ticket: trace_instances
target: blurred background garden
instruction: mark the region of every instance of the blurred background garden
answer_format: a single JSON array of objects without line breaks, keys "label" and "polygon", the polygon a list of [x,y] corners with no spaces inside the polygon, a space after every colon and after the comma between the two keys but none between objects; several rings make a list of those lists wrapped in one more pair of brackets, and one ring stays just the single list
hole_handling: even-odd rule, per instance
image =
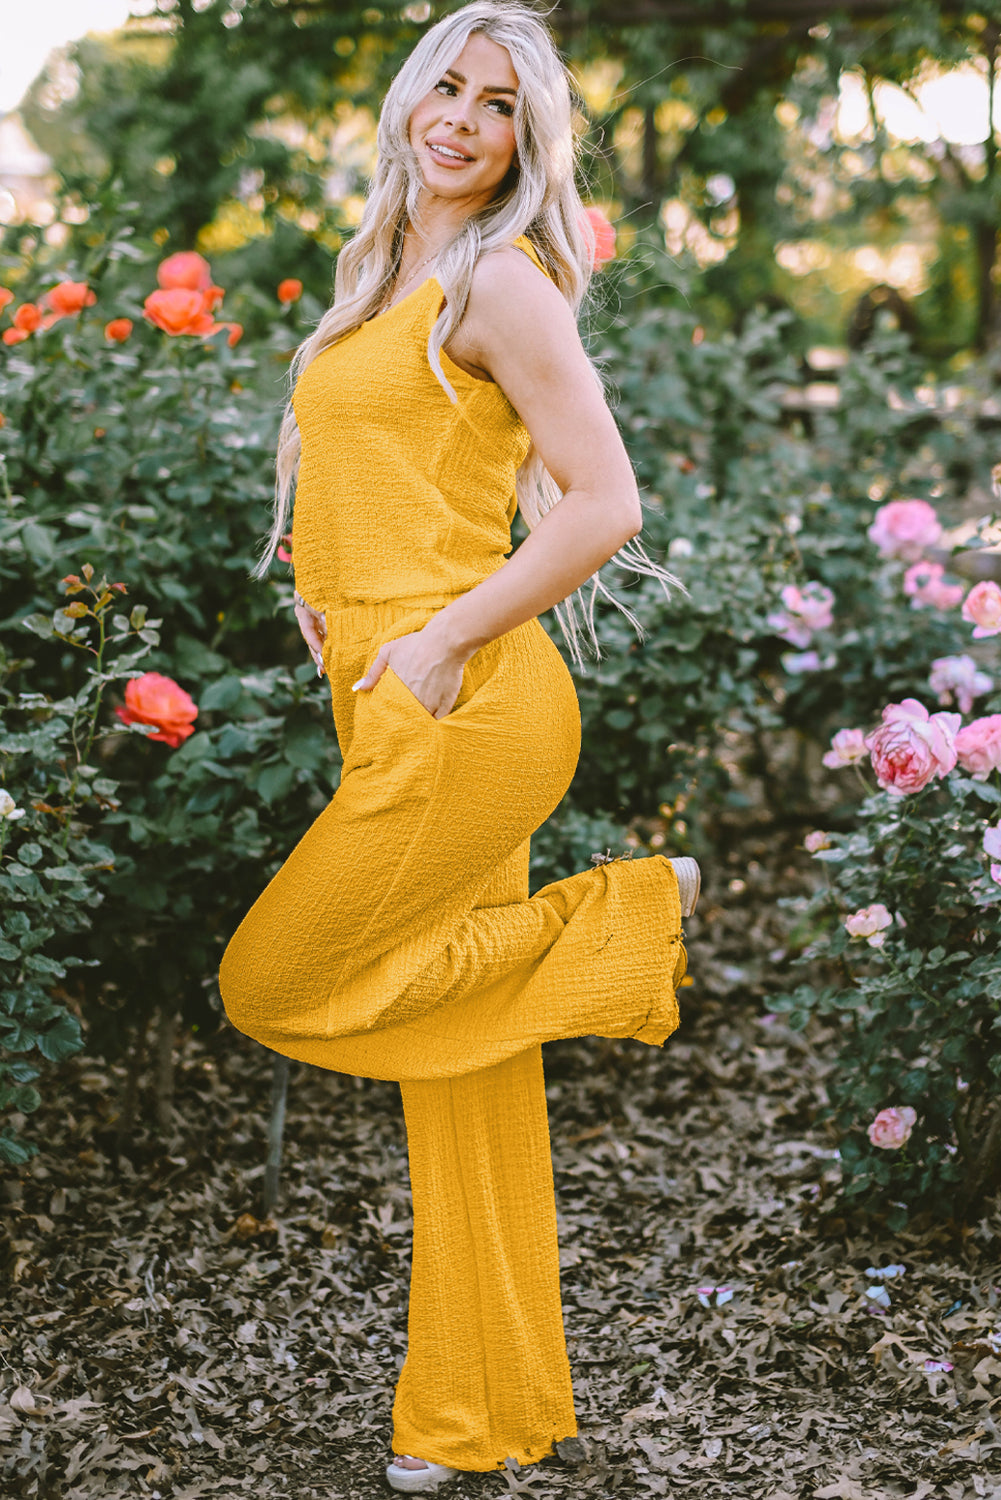
[{"label": "blurred background garden", "polygon": [[[569,1488],[526,1492],[842,1497],[1001,1495],[1001,1219],[1001,356],[999,14],[981,6],[842,0],[563,0],[549,17],[580,88],[581,194],[615,229],[616,253],[598,272],[585,323],[642,487],[646,543],[687,585],[667,601],[649,581],[610,567],[608,581],[645,623],[642,643],[613,611],[599,613],[603,658],[576,672],[584,724],[582,764],[566,801],[533,842],[534,886],[588,866],[596,853],[694,853],[706,871],[681,1034],[660,1054],[631,1043],[558,1043],[546,1050],[570,1320],[594,1356],[594,1410]],[[293,1069],[283,1186],[276,1198],[272,1058],[227,1027],[215,983],[220,952],[242,914],[338,785],[329,700],[295,629],[287,552],[262,584],[249,578],[269,520],[274,446],[292,352],[329,302],[337,253],[359,220],[382,96],[401,59],[449,4],[364,5],[338,0],[42,1],[2,20],[0,132],[0,1153],[11,1215],[1,1251],[18,1306],[0,1418],[11,1495],[244,1492],[355,1495],[344,1465],[385,1419],[351,1407],[388,1381],[405,1341],[359,1332],[405,1310],[406,1155],[394,1086]],[[305,1304],[357,1299],[352,1326],[268,1324],[294,1261]],[[294,1466],[344,1406],[329,1452],[341,1488],[319,1488]],[[217,1347],[226,1350],[218,1391],[185,1344]],[[50,1326],[72,1306],[104,1352]],[[641,1301],[617,1324],[617,1260]],[[748,1395],[760,1366],[771,1384],[764,1417]],[[136,1352],[164,1375],[138,1395]],[[232,1279],[226,1310],[204,1311],[219,1277]],[[886,1409],[912,1415],[902,1446]],[[114,1405],[127,1388],[134,1430]]]}]

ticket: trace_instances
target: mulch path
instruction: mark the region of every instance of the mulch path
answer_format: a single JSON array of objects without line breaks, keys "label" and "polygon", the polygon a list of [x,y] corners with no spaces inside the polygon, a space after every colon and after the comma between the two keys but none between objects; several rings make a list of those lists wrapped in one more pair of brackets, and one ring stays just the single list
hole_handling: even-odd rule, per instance
[{"label": "mulch path", "polygon": [[[782,947],[781,917],[761,895],[744,851],[736,887],[722,874],[691,927],[691,972],[682,1029],[663,1050],[590,1038],[545,1049],[562,1247],[564,1300],[581,1435],[535,1469],[463,1476],[440,1493],[450,1497],[691,1496],[747,1500],[1001,1500],[1001,1211],[964,1231],[945,1224],[893,1235],[831,1217],[839,1162],[820,1123],[832,1038],[792,1033],[768,1014],[768,990]],[[139,1129],[117,1165],[111,1151],[122,1070],[79,1058],[61,1070],[59,1093],[33,1122],[47,1149],[7,1183],[0,1380],[0,1492],[14,1500],[99,1500],[119,1495],[185,1500],[243,1496],[346,1500],[383,1494],[392,1391],[405,1348],[410,1217],[404,1129],[397,1086],[293,1067],[281,1207],[270,1222],[259,1218],[270,1059],[229,1030],[181,1049],[174,1130]]]}]

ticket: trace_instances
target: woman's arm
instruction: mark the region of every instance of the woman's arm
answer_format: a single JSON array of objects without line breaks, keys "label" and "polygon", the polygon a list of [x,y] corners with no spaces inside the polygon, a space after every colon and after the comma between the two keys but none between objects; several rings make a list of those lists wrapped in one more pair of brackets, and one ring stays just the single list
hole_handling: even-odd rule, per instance
[{"label": "woman's arm", "polygon": [[586,358],[572,312],[557,289],[522,252],[512,248],[484,257],[475,270],[467,311],[452,350],[454,358],[496,380],[523,421],[542,460],[565,494],[499,570],[434,616],[421,631],[385,645],[358,687],[371,689],[388,663],[437,718],[450,711],[459,692],[463,664],[483,645],[557,604],[589,579],[641,526],[641,509],[632,469],[613,419]]}]

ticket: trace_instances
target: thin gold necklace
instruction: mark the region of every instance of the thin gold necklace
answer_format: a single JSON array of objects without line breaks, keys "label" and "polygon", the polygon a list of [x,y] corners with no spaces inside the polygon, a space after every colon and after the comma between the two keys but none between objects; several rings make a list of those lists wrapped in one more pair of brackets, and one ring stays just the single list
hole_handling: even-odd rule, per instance
[{"label": "thin gold necklace", "polygon": [[419,271],[439,254],[440,250],[436,249],[417,263],[402,283],[398,282],[394,285],[390,293],[383,300],[378,310],[380,314],[388,310],[400,299],[399,294],[416,276]]}]

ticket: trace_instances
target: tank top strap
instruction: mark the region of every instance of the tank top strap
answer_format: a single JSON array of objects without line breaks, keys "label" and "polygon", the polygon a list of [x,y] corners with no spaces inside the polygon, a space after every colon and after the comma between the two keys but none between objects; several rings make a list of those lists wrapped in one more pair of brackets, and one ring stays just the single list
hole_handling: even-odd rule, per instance
[{"label": "tank top strap", "polygon": [[549,273],[540,256],[538,251],[528,236],[524,233],[512,242],[513,246],[525,252],[541,271],[549,277]]}]

